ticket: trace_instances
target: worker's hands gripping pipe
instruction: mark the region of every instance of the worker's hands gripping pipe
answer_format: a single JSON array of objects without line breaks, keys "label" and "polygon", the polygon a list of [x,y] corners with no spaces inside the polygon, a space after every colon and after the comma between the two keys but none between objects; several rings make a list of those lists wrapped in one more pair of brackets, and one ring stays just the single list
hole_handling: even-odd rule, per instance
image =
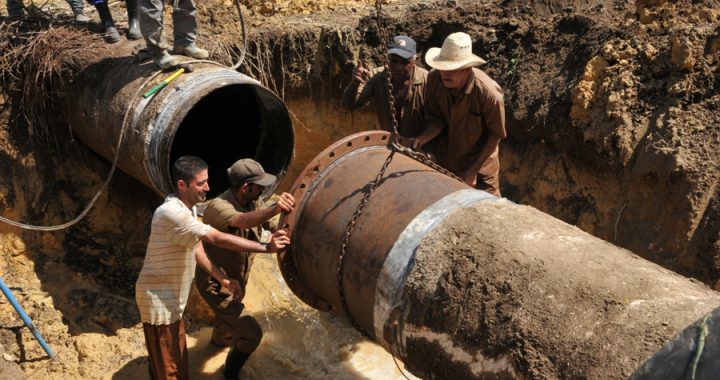
[{"label": "worker's hands gripping pipe", "polygon": [[282,229],[274,232],[271,237],[269,243],[266,243],[266,253],[274,253],[279,251],[283,249],[290,243],[290,239],[286,230]]}]

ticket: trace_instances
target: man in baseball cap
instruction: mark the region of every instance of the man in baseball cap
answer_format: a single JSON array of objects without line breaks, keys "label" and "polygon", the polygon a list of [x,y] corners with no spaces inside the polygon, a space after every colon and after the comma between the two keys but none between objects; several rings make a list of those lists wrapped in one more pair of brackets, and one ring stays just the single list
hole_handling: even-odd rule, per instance
[{"label": "man in baseball cap", "polygon": [[437,137],[433,152],[438,163],[461,178],[468,184],[500,197],[499,176],[499,142],[506,137],[504,101],[501,87],[483,71],[476,67],[486,63],[484,59],[472,53],[472,41],[470,35],[460,32],[448,35],[441,48],[430,48],[424,57],[428,65],[434,68],[428,75],[425,108],[426,130],[412,142],[412,148],[418,149]]},{"label": "man in baseball cap", "polygon": [[403,35],[399,35],[394,37],[388,51],[388,56],[393,54],[401,57],[405,59],[410,59],[417,55],[416,48],[416,42],[412,38]]},{"label": "man in baseball cap", "polygon": [[[207,275],[204,271],[196,270],[195,283],[199,293],[213,310],[216,317],[211,343],[218,347],[232,346],[227,356],[223,373],[224,379],[238,379],[241,369],[259,344],[263,335],[261,327],[253,317],[244,312],[243,298],[254,256],[253,252],[234,252],[210,245],[203,245],[207,255],[226,275],[239,281],[241,294],[235,298],[212,277]],[[295,205],[295,198],[290,193],[282,193],[274,204],[267,206],[258,199],[265,188],[275,183],[277,179],[274,175],[266,173],[259,163],[251,159],[242,159],[237,161],[227,170],[230,188],[209,202],[203,216],[204,222],[221,231],[230,233],[259,242],[263,235],[263,228],[277,231],[278,215],[283,212],[291,212]]]},{"label": "man in baseball cap", "polygon": [[412,38],[404,35],[398,35],[393,38],[388,50],[388,65],[391,76],[392,89],[395,109],[390,110],[387,86],[387,73],[377,70],[373,76],[360,60],[353,71],[352,80],[343,93],[342,103],[345,108],[351,111],[363,106],[372,99],[380,129],[393,132],[393,117],[397,122],[401,142],[409,144],[410,139],[419,135],[424,127],[423,109],[424,101],[424,91],[428,71],[416,65],[417,56],[416,43]]},{"label": "man in baseball cap", "polygon": [[269,186],[275,183],[276,179],[274,175],[266,173],[260,164],[252,159],[247,158],[245,159],[241,159],[237,161],[229,168],[227,170],[231,186],[246,183],[253,183],[263,187]]}]

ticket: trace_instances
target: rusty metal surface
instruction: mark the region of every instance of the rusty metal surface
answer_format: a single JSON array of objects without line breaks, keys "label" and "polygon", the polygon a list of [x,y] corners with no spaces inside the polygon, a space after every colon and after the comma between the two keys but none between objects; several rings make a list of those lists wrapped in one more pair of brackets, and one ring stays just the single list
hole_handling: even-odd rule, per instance
[{"label": "rusty metal surface", "polygon": [[[114,54],[107,57],[92,57],[86,62],[77,62],[82,67],[72,79],[68,92],[73,94],[73,101],[67,102],[63,116],[80,140],[106,159],[112,160],[126,109],[131,108],[117,166],[162,196],[171,191],[170,165],[181,154],[194,154],[206,160],[210,167],[211,195],[219,193],[227,186],[225,170],[237,159],[251,157],[261,162],[267,171],[281,178],[290,164],[294,147],[294,133],[287,109],[280,99],[256,80],[230,69],[211,63],[195,63],[193,72],[183,74],[159,92],[148,98],[136,97],[137,91],[156,68],[151,62],[139,63],[131,53],[133,45],[117,44],[123,55]],[[148,87],[167,77],[169,73],[161,73]],[[202,111],[207,115],[189,120]],[[213,108],[210,103],[223,104]]]},{"label": "rusty metal surface", "polygon": [[[390,152],[387,146],[389,132],[372,131],[355,134],[337,142],[320,154],[302,173],[291,190],[298,200],[298,207],[283,219],[291,233],[293,242],[290,248],[279,257],[283,274],[290,287],[302,300],[315,308],[337,312],[341,311],[341,303],[335,274],[347,224],[358,204]],[[404,155],[397,154],[391,163],[382,181],[373,194],[349,241],[342,277],[347,305],[353,319],[366,331],[373,331],[373,309],[377,277],[388,253],[402,231],[413,218],[434,202],[452,192],[468,187]]]}]

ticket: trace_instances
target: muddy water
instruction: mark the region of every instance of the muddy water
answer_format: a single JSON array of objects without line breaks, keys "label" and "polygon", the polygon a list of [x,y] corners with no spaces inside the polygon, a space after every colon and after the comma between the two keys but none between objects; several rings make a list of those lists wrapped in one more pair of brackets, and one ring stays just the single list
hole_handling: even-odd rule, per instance
[{"label": "muddy water", "polygon": [[[405,379],[389,354],[378,345],[365,339],[342,317],[335,317],[330,314],[317,311],[299,301],[284,283],[274,255],[257,255],[255,261],[245,299],[248,310],[260,323],[265,333],[263,340],[257,350],[243,370],[243,379],[291,379],[298,378],[321,379]],[[191,356],[191,365],[196,379],[217,379],[227,350],[211,350],[207,343],[212,329],[206,328],[190,335],[188,344]],[[407,378],[416,379],[412,375],[404,371]],[[405,370],[399,360],[398,365]]]}]

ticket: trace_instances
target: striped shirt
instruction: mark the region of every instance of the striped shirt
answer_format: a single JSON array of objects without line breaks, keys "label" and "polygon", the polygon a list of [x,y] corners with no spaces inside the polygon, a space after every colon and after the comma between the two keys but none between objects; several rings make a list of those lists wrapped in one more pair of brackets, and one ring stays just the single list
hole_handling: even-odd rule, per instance
[{"label": "striped shirt", "polygon": [[136,298],[142,322],[155,325],[170,324],[180,320],[186,305],[195,269],[194,248],[200,238],[208,233],[212,227],[196,219],[196,208],[190,209],[172,193],[161,206],[157,208],[153,216],[149,241],[143,266],[136,284]]}]

